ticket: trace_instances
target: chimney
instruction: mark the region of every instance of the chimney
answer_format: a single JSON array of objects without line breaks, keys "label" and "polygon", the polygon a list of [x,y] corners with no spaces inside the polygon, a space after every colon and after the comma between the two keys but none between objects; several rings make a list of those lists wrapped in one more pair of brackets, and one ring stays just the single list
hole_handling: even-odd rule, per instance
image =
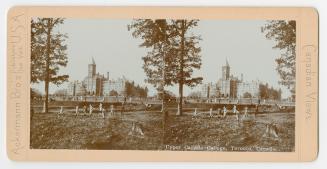
[{"label": "chimney", "polygon": [[109,72],[107,72],[107,78],[109,81]]}]

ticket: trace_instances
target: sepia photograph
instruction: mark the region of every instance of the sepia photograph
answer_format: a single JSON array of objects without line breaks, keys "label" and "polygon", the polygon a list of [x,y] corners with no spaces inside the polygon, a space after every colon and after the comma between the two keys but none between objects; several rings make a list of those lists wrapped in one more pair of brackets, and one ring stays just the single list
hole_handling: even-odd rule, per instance
[{"label": "sepia photograph", "polygon": [[240,20],[198,19],[103,19],[49,18],[33,17],[30,21],[31,30],[30,91],[30,149],[115,150],[201,151],[228,152],[295,152],[296,52],[296,20],[266,20],[244,19]]}]

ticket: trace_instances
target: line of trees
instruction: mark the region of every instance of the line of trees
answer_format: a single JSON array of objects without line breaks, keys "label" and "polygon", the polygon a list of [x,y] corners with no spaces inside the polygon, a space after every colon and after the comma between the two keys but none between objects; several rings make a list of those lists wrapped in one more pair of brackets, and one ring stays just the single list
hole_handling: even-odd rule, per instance
[{"label": "line of trees", "polygon": [[[191,30],[198,25],[198,20],[192,20],[178,19],[174,20],[170,19],[138,19],[133,21],[128,27],[128,30],[132,31],[132,37],[139,38],[143,41],[139,46],[152,49],[142,58],[144,62],[143,67],[145,73],[147,77],[146,82],[154,85],[159,91],[164,93],[165,89],[165,86],[169,86],[177,84],[179,89],[178,115],[182,115],[183,104],[183,94],[184,86],[194,87],[202,82],[203,78],[201,77],[194,77],[193,71],[201,68],[201,54],[200,56],[201,49],[199,46],[200,36],[196,35]],[[163,102],[162,104],[163,108],[162,109],[163,113],[166,113],[165,108],[164,98],[162,98]]]},{"label": "line of trees", "polygon": [[42,97],[42,96],[41,92],[34,88],[30,88],[30,96],[31,100],[36,99],[41,99]]},{"label": "line of trees", "polygon": [[281,100],[281,96],[282,92],[281,89],[277,89],[279,90],[272,88],[274,87],[268,87],[270,86],[266,83],[267,84],[259,84],[259,95],[261,99],[266,99]]},{"label": "line of trees", "polygon": [[46,114],[48,111],[49,87],[50,83],[57,85],[59,85],[68,80],[69,76],[67,75],[60,75],[58,74],[60,67],[64,67],[67,66],[68,60],[66,50],[67,52],[67,45],[63,42],[68,38],[66,34],[63,34],[55,30],[60,25],[64,23],[64,18],[33,18],[31,21],[31,83],[37,83],[44,82],[45,88],[45,108]]},{"label": "line of trees", "polygon": [[289,89],[292,94],[293,101],[295,98],[296,64],[296,49],[295,51],[296,43],[296,20],[273,20],[266,23],[262,28],[262,32],[265,33],[266,38],[274,40],[276,43],[276,45],[272,47],[275,48],[280,49],[282,52],[281,56],[278,56],[275,61],[276,61],[277,65],[276,69],[279,74],[281,79],[280,79],[279,83],[285,86]]},{"label": "line of trees", "polygon": [[138,85],[135,85],[134,81],[130,82],[131,81],[126,81],[125,84],[125,96],[128,97],[134,97],[147,98],[148,94],[148,88],[146,87],[142,87]]}]

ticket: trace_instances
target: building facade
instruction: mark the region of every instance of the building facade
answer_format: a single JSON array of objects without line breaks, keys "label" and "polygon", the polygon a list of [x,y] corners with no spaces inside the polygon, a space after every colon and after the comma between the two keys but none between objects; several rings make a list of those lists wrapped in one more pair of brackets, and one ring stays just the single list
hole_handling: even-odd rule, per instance
[{"label": "building facade", "polygon": [[123,95],[125,91],[125,84],[127,80],[123,77],[124,78],[119,78],[115,80],[110,80],[108,77],[108,80],[103,81],[103,94],[108,96],[108,94],[109,96],[111,91],[116,91],[118,94]]},{"label": "building facade", "polygon": [[213,82],[202,85],[201,91],[201,95],[202,97],[206,97],[208,98],[217,96],[219,94],[218,91],[219,91],[218,89],[218,85],[215,83],[211,83]]},{"label": "building facade", "polygon": [[247,93],[251,95],[251,97],[257,98],[259,94],[259,82],[257,81],[245,82],[243,79],[243,74],[242,74],[240,79],[237,77],[232,75],[231,72],[231,68],[227,60],[226,59],[226,63],[222,68],[222,75],[219,79],[217,83],[209,83],[202,86],[201,91],[201,96],[209,98],[209,97],[213,97],[234,98],[241,98],[243,97],[245,93]]},{"label": "building facade", "polygon": [[78,81],[72,81],[74,82],[69,82],[67,90],[67,94],[73,96],[84,96],[86,93],[86,88],[84,84],[82,82]]},{"label": "building facade", "polygon": [[117,80],[109,79],[109,73],[108,71],[106,76],[102,75],[104,74],[96,73],[96,64],[93,58],[92,57],[92,61],[88,66],[88,73],[86,77],[81,82],[79,81],[70,82],[68,85],[68,89],[67,90],[69,95],[75,96],[79,95],[96,96],[109,96],[110,92],[114,90],[115,91],[120,95],[123,95],[124,93],[125,88],[126,78],[118,78]]},{"label": "building facade", "polygon": [[258,98],[259,94],[259,83],[260,85],[259,81],[253,81],[249,82],[246,82],[238,83],[237,90],[237,97],[239,98],[244,97],[247,92],[248,95],[249,93],[251,97]]}]

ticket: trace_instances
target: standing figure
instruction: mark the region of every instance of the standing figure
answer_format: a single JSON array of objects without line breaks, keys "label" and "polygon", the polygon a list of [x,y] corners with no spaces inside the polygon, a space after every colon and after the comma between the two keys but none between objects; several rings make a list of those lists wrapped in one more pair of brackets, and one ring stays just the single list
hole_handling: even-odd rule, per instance
[{"label": "standing figure", "polygon": [[42,113],[45,113],[46,111],[45,105],[45,101],[44,100],[43,105]]},{"label": "standing figure", "polygon": [[84,103],[83,110],[83,114],[86,114],[87,110],[87,107]]},{"label": "standing figure", "polygon": [[63,106],[60,106],[60,109],[57,115],[58,117],[59,118],[62,113],[63,115]]},{"label": "standing figure", "polygon": [[197,116],[197,108],[195,108],[193,114],[193,116]]},{"label": "standing figure", "polygon": [[78,104],[75,108],[75,115],[78,115],[79,111],[79,107]]},{"label": "standing figure", "polygon": [[244,117],[248,117],[248,108],[247,105],[244,109]]},{"label": "standing figure", "polygon": [[63,106],[61,106],[60,109],[59,114],[63,114]]},{"label": "standing figure", "polygon": [[237,120],[239,123],[239,110],[238,112],[237,108],[235,104],[233,108],[233,113],[234,113]]},{"label": "standing figure", "polygon": [[210,115],[208,116],[213,117],[213,114],[212,109],[211,107],[209,113]]},{"label": "standing figure", "polygon": [[89,114],[91,115],[93,111],[93,108],[91,104],[89,106]]},{"label": "standing figure", "polygon": [[114,115],[114,105],[110,105],[110,111],[111,115]]},{"label": "standing figure", "polygon": [[225,105],[223,108],[223,117],[225,118],[227,114],[227,109]]},{"label": "standing figure", "polygon": [[101,102],[99,105],[99,111],[102,112],[103,107]]},{"label": "standing figure", "polygon": [[99,106],[99,110],[102,115],[102,118],[105,118],[104,111],[102,103],[100,103]]},{"label": "standing figure", "polygon": [[64,107],[62,106],[60,106],[60,109],[59,114],[63,114],[64,112]]}]

